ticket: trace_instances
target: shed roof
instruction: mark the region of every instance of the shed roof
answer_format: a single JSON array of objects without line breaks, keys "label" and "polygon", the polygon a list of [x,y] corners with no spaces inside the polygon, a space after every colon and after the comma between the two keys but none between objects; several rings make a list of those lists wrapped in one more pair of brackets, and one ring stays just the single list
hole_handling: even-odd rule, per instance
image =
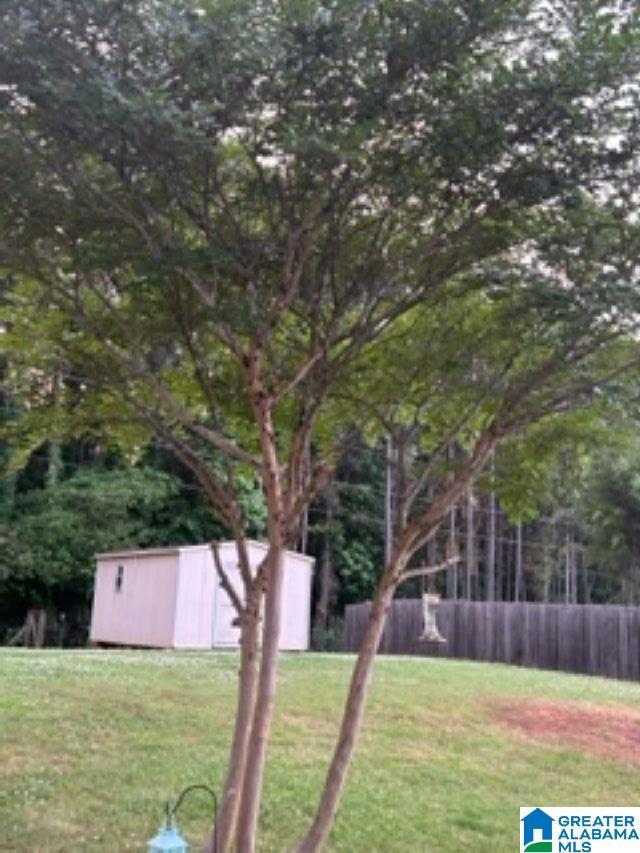
[{"label": "shed roof", "polygon": [[[109,552],[99,553],[95,555],[96,559],[143,557],[146,556],[168,556],[175,555],[185,552],[194,552],[210,549],[212,543],[202,543],[193,545],[179,545],[153,548],[141,549],[124,550]],[[307,561],[311,563],[315,563],[315,558],[309,556],[302,553],[287,549],[285,552],[293,557]],[[256,540],[248,539],[247,543],[258,547],[266,551],[268,547],[266,543]],[[235,546],[235,540],[227,540],[219,543],[220,547],[231,547]]]}]

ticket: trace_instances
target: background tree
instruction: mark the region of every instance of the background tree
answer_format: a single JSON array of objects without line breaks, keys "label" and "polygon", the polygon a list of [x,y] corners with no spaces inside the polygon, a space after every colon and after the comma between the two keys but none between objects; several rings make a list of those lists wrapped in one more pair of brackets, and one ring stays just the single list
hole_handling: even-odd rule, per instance
[{"label": "background tree", "polygon": [[310,511],[309,551],[317,558],[314,595],[315,605],[313,638],[315,647],[322,648],[335,645],[341,640],[341,615],[346,604],[370,598],[374,591],[379,573],[384,561],[384,522],[383,517],[384,455],[380,446],[369,446],[358,430],[345,437],[344,443],[348,450],[338,463],[332,483],[313,504]]},{"label": "background tree", "polygon": [[[96,553],[125,548],[149,547],[219,539],[229,534],[215,520],[202,501],[199,488],[183,472],[171,473],[149,464],[128,468],[112,463],[110,468],[95,461],[65,475],[54,485],[36,484],[36,455],[18,478],[11,505],[4,505],[0,521],[0,621],[4,634],[23,623],[26,611],[33,607],[44,608],[61,625],[55,641],[73,644],[86,642],[94,574],[94,558]],[[249,529],[260,530],[264,515],[252,509],[246,501]]]}]

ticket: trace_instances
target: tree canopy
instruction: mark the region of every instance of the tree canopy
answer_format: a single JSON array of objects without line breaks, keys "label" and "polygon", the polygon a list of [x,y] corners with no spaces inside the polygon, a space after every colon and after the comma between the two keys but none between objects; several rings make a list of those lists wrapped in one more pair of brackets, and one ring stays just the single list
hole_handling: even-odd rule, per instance
[{"label": "tree canopy", "polygon": [[[281,441],[364,341],[413,304],[429,305],[423,335],[440,334],[425,359],[463,337],[453,318],[456,309],[487,334],[499,298],[511,307],[505,323],[521,322],[521,360],[530,364],[532,346],[543,360],[551,348],[581,352],[635,322],[637,227],[633,217],[637,142],[637,37],[635,4],[573,3],[556,8],[529,2],[309,4],[152,2],[120,4],[96,1],[81,8],[69,3],[5,3],[0,58],[3,158],[0,263],[21,279],[12,292],[12,325],[39,329],[29,337],[30,356],[78,370],[97,387],[89,396],[91,413],[105,396],[152,429],[169,420],[251,464],[258,438],[247,433],[241,353],[260,343]],[[475,341],[464,340],[463,362],[455,348],[447,363],[468,370]],[[503,370],[514,356],[506,341],[496,359]],[[466,290],[483,293],[469,305]],[[504,326],[491,335],[497,349]]]}]

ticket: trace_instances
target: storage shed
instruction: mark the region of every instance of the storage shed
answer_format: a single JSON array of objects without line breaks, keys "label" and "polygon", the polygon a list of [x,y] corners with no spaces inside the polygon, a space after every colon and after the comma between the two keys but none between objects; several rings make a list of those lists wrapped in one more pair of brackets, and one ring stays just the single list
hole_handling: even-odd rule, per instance
[{"label": "storage shed", "polygon": [[[127,551],[98,554],[90,633],[90,640],[95,643],[184,649],[233,648],[238,646],[239,628],[232,624],[237,614],[218,579],[210,544]],[[283,621],[279,647],[284,650],[305,650],[309,648],[310,606],[313,558],[287,550],[285,561],[283,591]],[[219,544],[220,558],[232,584],[241,594],[241,582],[235,541]],[[250,565],[256,570],[268,548],[263,542],[248,541]]]}]

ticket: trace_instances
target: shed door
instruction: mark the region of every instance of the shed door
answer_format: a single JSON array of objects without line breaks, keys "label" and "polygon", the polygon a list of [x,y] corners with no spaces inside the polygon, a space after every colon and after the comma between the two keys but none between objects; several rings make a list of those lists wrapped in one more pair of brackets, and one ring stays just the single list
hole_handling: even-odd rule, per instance
[{"label": "shed door", "polygon": [[[239,645],[240,631],[239,627],[232,624],[237,617],[237,613],[229,597],[222,587],[217,578],[216,601],[214,616],[214,646],[235,646]],[[235,562],[224,566],[230,581],[242,599],[241,581],[238,567]]]}]

